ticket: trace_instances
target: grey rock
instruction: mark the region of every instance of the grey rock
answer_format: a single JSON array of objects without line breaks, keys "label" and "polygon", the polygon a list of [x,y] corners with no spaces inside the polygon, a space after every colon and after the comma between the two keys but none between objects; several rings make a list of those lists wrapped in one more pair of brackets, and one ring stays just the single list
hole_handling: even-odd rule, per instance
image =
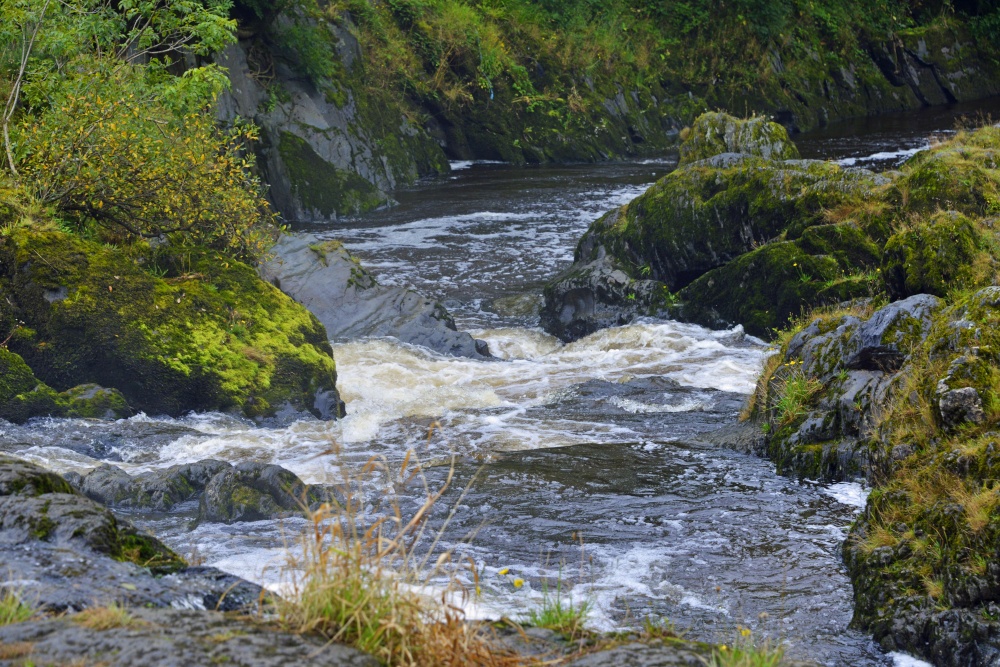
[{"label": "grey rock", "polygon": [[23,599],[35,606],[53,612],[79,610],[89,606],[115,603],[142,606],[235,610],[246,610],[259,603],[263,592],[259,587],[214,569],[185,567],[180,558],[152,536],[143,533],[105,508],[75,492],[62,478],[33,464],[5,456],[0,456],[0,561],[6,583],[17,586]]},{"label": "grey rock", "polygon": [[[942,382],[939,386],[939,395],[938,404],[943,425],[947,428],[953,428],[963,423],[980,424],[986,419],[981,398],[977,390],[972,387],[950,390]],[[946,391],[941,391],[942,387]]]},{"label": "grey rock", "polygon": [[932,315],[943,305],[943,301],[935,296],[922,294],[891,303],[879,310],[866,321],[857,327],[845,345],[844,354],[844,366],[850,369],[863,370],[895,371],[901,367],[907,353],[906,344],[922,341],[929,331],[932,321]]},{"label": "grey rock", "polygon": [[235,619],[218,612],[174,609],[131,609],[132,621],[128,626],[103,630],[92,630],[75,623],[73,617],[50,618],[0,627],[0,645],[5,647],[0,665],[21,665],[24,657],[39,665],[101,664],[110,667],[215,667],[219,664],[248,667],[377,667],[378,663],[374,658],[355,649],[328,642],[320,638],[293,634],[267,626]]},{"label": "grey rock", "polygon": [[489,357],[488,346],[465,332],[457,331],[453,320],[441,304],[409,288],[381,286],[342,245],[334,241],[325,241],[308,234],[284,235],[273,249],[274,258],[261,266],[261,275],[308,309],[323,323],[332,339],[350,339],[368,336],[392,336],[405,343],[423,346],[444,354],[474,358]]},{"label": "grey rock", "polygon": [[233,467],[228,463],[216,460],[204,460],[193,464],[177,465],[164,469],[147,472],[132,477],[119,468],[105,464],[93,470],[80,480],[80,489],[88,497],[105,505],[113,507],[151,509],[162,511],[168,510],[180,503],[196,498],[214,476]]},{"label": "grey rock", "polygon": [[205,521],[230,523],[242,521],[254,521],[277,518],[301,512],[317,499],[316,492],[306,485],[293,473],[279,466],[252,462],[245,462],[221,472],[209,481],[201,497],[199,511],[199,520]]}]

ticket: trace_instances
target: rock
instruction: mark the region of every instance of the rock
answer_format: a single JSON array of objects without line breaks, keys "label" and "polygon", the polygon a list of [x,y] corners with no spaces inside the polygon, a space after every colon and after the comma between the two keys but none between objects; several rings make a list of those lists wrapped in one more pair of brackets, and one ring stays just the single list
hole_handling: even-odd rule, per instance
[{"label": "rock", "polygon": [[699,667],[707,663],[704,655],[687,647],[661,646],[651,646],[639,643],[630,643],[607,650],[595,652],[567,663],[567,667]]},{"label": "rock", "polygon": [[467,333],[457,331],[453,320],[442,305],[409,288],[381,286],[339,242],[322,240],[310,234],[283,235],[273,250],[274,257],[261,266],[261,275],[308,309],[323,323],[330,337],[336,339],[350,339],[368,336],[392,336],[403,342],[427,347],[443,354],[476,358],[490,357],[485,341],[477,341]]},{"label": "rock", "polygon": [[943,426],[947,428],[953,428],[964,423],[980,424],[986,419],[981,398],[977,390],[972,387],[966,387],[961,389],[947,390],[947,386],[943,382],[939,386],[939,396],[938,405]]},{"label": "rock", "polygon": [[[595,221],[578,243],[574,264],[546,285],[541,326],[567,341],[603,326],[625,323],[640,314],[664,314],[719,329],[741,324],[753,335],[768,335],[806,308],[825,303],[836,303],[871,294],[872,272],[880,264],[880,247],[855,220],[827,223],[827,212],[848,202],[869,198],[892,182],[883,176],[822,161],[772,159],[793,154],[777,147],[788,138],[783,129],[777,144],[754,155],[727,153],[685,162],[633,201]],[[710,114],[705,123],[713,127],[723,120],[720,114]],[[711,149],[691,147],[690,156],[700,156]],[[710,150],[732,149],[722,142]]]},{"label": "rock", "polygon": [[245,610],[259,603],[261,588],[212,568],[191,568],[177,555],[155,538],[139,531],[129,522],[115,517],[109,510],[80,495],[62,478],[31,463],[0,454],[0,556],[6,581],[19,582],[22,598],[33,605],[54,613],[113,603],[141,606],[169,606],[204,609]]},{"label": "rock", "polygon": [[[260,278],[252,268],[232,260],[223,261],[206,249],[185,250],[184,258],[147,248],[117,249],[58,232],[22,230],[0,240],[0,285],[10,314],[0,312],[0,325],[7,315],[23,322],[8,342],[9,351],[20,356],[36,378],[59,392],[90,382],[118,390],[131,408],[153,414],[179,415],[191,410],[232,411],[260,419],[283,412],[308,412],[320,418],[335,418],[343,411],[336,385],[336,369],[325,329],[309,312]],[[113,396],[92,387],[66,393],[70,405],[86,404],[114,410]],[[65,298],[49,300],[46,294],[65,294]]]},{"label": "rock", "polygon": [[117,419],[131,416],[135,414],[119,391],[92,384],[79,385],[64,392],[57,392],[36,378],[20,356],[0,346],[0,418],[15,423],[22,423],[34,417],[44,416],[59,417],[76,417],[100,419]]},{"label": "rock", "polygon": [[36,620],[0,627],[0,665],[19,665],[29,657],[32,664],[47,665],[98,664],[110,667],[214,667],[221,664],[246,667],[377,667],[379,663],[373,657],[351,648],[306,635],[294,634],[248,620],[239,620],[218,612],[183,609],[149,609],[136,608],[127,610],[132,619],[126,626],[98,630],[83,626],[72,616]]},{"label": "rock", "polygon": [[277,518],[302,512],[319,499],[317,492],[306,485],[293,473],[279,466],[250,462],[245,462],[217,474],[209,481],[200,500],[199,521],[232,523],[242,521],[255,521]]},{"label": "rock", "polygon": [[892,372],[899,370],[910,351],[927,337],[933,323],[933,315],[945,304],[942,300],[927,294],[920,294],[889,304],[875,312],[870,318],[854,327],[842,347],[842,366],[851,370],[862,370]]},{"label": "rock", "polygon": [[649,280],[633,280],[620,269],[616,261],[600,247],[594,260],[584,263],[578,262],[551,280],[544,289],[544,302],[539,314],[542,329],[566,342],[581,338],[602,328],[623,325],[642,315],[666,316],[672,304],[669,292],[660,282]]},{"label": "rock", "polygon": [[79,488],[84,495],[104,505],[112,507],[166,511],[183,502],[198,498],[211,479],[232,467],[229,463],[208,459],[192,464],[176,465],[163,469],[142,473],[133,478],[118,467],[107,464],[98,467],[81,478]]},{"label": "rock", "polygon": [[782,126],[763,117],[755,117],[748,119],[739,119],[724,113],[712,112],[700,115],[691,126],[687,137],[680,146],[680,164],[682,165],[725,153],[737,153],[778,160],[795,159],[799,157],[798,150],[788,137],[787,130]]}]

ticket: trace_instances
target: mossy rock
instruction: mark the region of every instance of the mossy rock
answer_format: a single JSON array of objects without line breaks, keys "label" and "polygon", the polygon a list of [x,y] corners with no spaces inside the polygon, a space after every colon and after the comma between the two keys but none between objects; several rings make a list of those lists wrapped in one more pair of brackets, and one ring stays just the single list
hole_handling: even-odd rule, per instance
[{"label": "mossy rock", "polygon": [[982,286],[978,282],[990,283],[995,273],[995,260],[985,248],[986,241],[975,223],[964,215],[953,211],[936,213],[894,234],[885,245],[882,263],[882,272],[889,295],[896,300],[915,294],[926,293],[943,296],[953,289]]},{"label": "mossy rock", "polygon": [[896,183],[894,202],[908,212],[929,214],[941,209],[958,211],[970,216],[994,215],[1000,213],[1000,128],[988,127],[971,132],[960,133],[955,139],[937,148],[917,154],[902,167],[902,176]]},{"label": "mossy rock", "polygon": [[795,159],[799,157],[798,149],[789,138],[787,131],[782,125],[770,121],[763,117],[740,119],[721,112],[709,112],[698,117],[689,129],[680,147],[680,164],[682,165],[724,153],[741,153],[776,160]]},{"label": "mossy rock", "polygon": [[281,132],[278,148],[284,167],[288,174],[293,192],[297,197],[303,210],[319,214],[319,218],[330,218],[367,212],[389,203],[389,198],[371,183],[356,173],[339,169],[318,155],[306,140],[287,131]]},{"label": "mossy rock", "polygon": [[[342,406],[335,388],[336,368],[324,327],[301,306],[258,277],[253,268],[211,252],[194,249],[174,254],[137,247],[124,250],[100,245],[75,236],[54,232],[23,232],[0,241],[0,254],[9,260],[0,275],[0,286],[9,296],[15,316],[26,324],[9,340],[9,349],[20,356],[38,379],[56,391],[66,391],[89,382],[118,389],[131,407],[152,414],[179,415],[191,410],[236,411],[251,417],[269,416],[286,407],[327,418],[338,416]],[[80,417],[111,403],[110,398],[83,387],[66,395],[68,400],[89,402],[90,408],[79,407]],[[26,383],[21,368],[18,383]]]},{"label": "mossy rock", "polygon": [[134,412],[120,392],[93,384],[80,385],[60,393],[38,380],[21,357],[4,348],[0,348],[0,418],[16,423],[22,423],[34,417],[73,417],[99,419],[114,419],[132,416]]},{"label": "mossy rock", "polygon": [[716,328],[721,328],[741,324],[751,335],[769,337],[786,325],[790,318],[821,304],[837,303],[867,296],[871,293],[871,280],[867,274],[846,274],[835,258],[829,255],[810,255],[798,243],[785,241],[766,245],[702,276],[677,294],[682,303],[681,314],[684,320]]}]

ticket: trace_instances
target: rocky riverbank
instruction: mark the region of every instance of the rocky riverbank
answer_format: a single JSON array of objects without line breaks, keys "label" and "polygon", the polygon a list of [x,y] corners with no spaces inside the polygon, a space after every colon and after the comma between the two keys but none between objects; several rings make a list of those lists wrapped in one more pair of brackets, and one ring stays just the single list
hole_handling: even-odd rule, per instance
[{"label": "rocky riverbank", "polygon": [[997,612],[1000,572],[993,564],[998,547],[1000,495],[995,487],[998,410],[998,247],[995,226],[1000,210],[1000,128],[987,127],[965,132],[911,158],[897,170],[881,174],[798,158],[783,129],[760,118],[745,121],[709,114],[696,121],[682,148],[680,167],[634,201],[594,223],[577,248],[577,263],[548,284],[542,322],[566,340],[647,314],[664,314],[712,326],[743,325],[750,333],[775,339],[780,351],[769,359],[742,425],[707,438],[773,459],[782,473],[832,481],[862,479],[874,486],[866,509],[846,540],[843,554],[855,586],[855,624],[872,632],[885,650],[906,650],[940,665],[991,665],[1000,657],[1000,624]]}]

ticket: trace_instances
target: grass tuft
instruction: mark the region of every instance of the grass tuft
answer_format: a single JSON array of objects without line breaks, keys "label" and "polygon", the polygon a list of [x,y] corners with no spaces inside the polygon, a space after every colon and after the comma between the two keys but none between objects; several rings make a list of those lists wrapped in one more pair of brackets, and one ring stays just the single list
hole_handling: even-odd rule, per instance
[{"label": "grass tuft", "polygon": [[12,624],[26,621],[32,617],[35,611],[31,606],[25,603],[17,592],[5,587],[0,590],[0,627]]},{"label": "grass tuft", "polygon": [[140,627],[146,623],[134,617],[125,606],[115,603],[102,607],[90,607],[74,615],[71,620],[84,627],[93,630],[102,631],[120,628],[131,628]]},{"label": "grass tuft", "polygon": [[592,607],[589,601],[574,603],[571,597],[562,593],[562,579],[560,578],[556,585],[554,593],[549,590],[547,582],[543,582],[543,596],[540,604],[537,608],[530,611],[525,620],[527,625],[552,630],[573,639],[579,637],[585,631],[585,623]]}]

